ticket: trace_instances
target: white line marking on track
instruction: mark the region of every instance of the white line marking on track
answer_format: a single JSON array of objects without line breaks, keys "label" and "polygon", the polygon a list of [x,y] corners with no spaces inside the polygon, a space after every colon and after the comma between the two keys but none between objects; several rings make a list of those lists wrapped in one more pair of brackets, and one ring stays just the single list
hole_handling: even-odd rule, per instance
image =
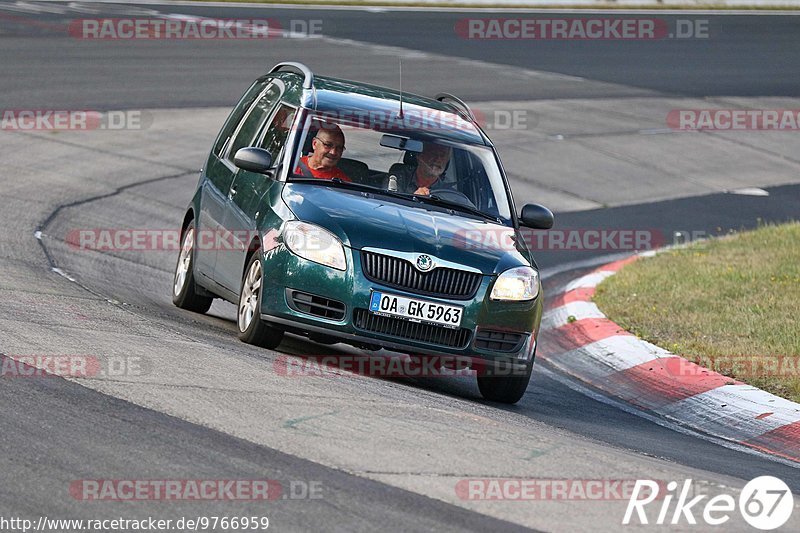
[{"label": "white line marking on track", "polygon": [[101,9],[95,7],[91,7],[91,4],[88,4],[76,2],[70,2],[68,5],[69,10],[78,13],[97,14],[101,12]]},{"label": "white line marking on track", "polygon": [[44,13],[65,14],[67,7],[42,6],[25,2],[19,1],[13,4],[5,3],[0,3],[0,9],[10,11],[29,13]]},{"label": "white line marking on track", "polygon": [[759,196],[769,196],[769,192],[763,189],[755,187],[745,187],[747,188],[742,188],[731,190],[726,191],[727,193],[736,195]]},{"label": "white line marking on track", "polygon": [[75,279],[61,269],[53,266],[52,271],[55,273],[61,276],[74,283],[77,283],[76,279]]}]

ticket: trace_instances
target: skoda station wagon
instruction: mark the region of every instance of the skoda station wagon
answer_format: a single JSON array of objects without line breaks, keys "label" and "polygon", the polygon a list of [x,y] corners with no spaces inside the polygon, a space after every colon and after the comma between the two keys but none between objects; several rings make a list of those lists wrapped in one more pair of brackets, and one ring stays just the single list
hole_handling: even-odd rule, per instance
[{"label": "skoda station wagon", "polygon": [[[465,103],[449,93],[430,98],[368,84],[318,76],[301,63],[280,63],[252,84],[232,111],[216,139],[182,223],[181,246],[173,282],[173,303],[181,308],[206,313],[215,297],[237,305],[237,325],[241,341],[275,349],[287,331],[326,344],[345,343],[367,350],[387,349],[417,357],[424,355],[450,361],[460,358],[476,371],[479,390],[486,399],[514,404],[523,396],[531,377],[543,305],[543,295],[537,266],[519,228],[549,229],[554,215],[543,206],[528,203],[518,214],[497,152]],[[317,152],[336,161],[336,170],[322,177],[308,170]],[[414,180],[422,164],[439,178],[428,188],[415,188]],[[423,159],[427,149],[440,155],[435,165]]]}]

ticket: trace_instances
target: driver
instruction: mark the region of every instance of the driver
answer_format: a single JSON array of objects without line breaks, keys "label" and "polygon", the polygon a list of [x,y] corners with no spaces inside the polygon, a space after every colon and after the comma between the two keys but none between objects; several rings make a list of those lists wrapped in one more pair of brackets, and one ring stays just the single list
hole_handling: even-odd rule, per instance
[{"label": "driver", "polygon": [[407,171],[398,173],[398,191],[419,195],[430,195],[432,190],[450,188],[440,179],[446,170],[451,156],[451,148],[430,142],[424,142],[422,151],[417,158],[418,164],[414,172]]},{"label": "driver", "polygon": [[349,183],[351,179],[337,166],[345,149],[345,138],[341,129],[336,124],[323,124],[317,132],[312,141],[312,150],[309,155],[301,157],[295,173],[308,177],[327,179],[338,178]]}]

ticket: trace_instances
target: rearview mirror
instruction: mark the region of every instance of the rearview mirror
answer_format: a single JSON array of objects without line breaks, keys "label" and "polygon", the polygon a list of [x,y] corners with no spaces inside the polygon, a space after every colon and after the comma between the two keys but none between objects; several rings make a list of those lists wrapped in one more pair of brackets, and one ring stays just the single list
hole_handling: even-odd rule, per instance
[{"label": "rearview mirror", "polygon": [[423,150],[423,145],[421,141],[406,138],[388,134],[384,134],[381,138],[380,145],[385,147],[408,151],[409,152],[421,153]]},{"label": "rearview mirror", "polygon": [[523,206],[520,217],[520,222],[527,227],[534,229],[551,229],[554,223],[554,214],[547,208],[538,204],[527,204]]},{"label": "rearview mirror", "polygon": [[234,156],[234,163],[239,168],[248,171],[261,174],[271,174],[272,162],[272,157],[270,152],[262,148],[246,147],[238,150]]}]

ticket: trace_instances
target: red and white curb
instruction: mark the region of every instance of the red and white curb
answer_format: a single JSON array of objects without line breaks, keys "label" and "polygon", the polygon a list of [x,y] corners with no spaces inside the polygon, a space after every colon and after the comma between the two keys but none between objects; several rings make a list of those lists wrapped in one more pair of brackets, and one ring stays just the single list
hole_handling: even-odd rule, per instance
[{"label": "red and white curb", "polygon": [[549,302],[542,321],[542,329],[546,331],[540,356],[559,370],[640,409],[697,431],[789,460],[800,463],[800,405],[707,369],[634,336],[607,318],[591,300],[599,283],[639,257],[635,255],[600,267],[568,284]]}]

